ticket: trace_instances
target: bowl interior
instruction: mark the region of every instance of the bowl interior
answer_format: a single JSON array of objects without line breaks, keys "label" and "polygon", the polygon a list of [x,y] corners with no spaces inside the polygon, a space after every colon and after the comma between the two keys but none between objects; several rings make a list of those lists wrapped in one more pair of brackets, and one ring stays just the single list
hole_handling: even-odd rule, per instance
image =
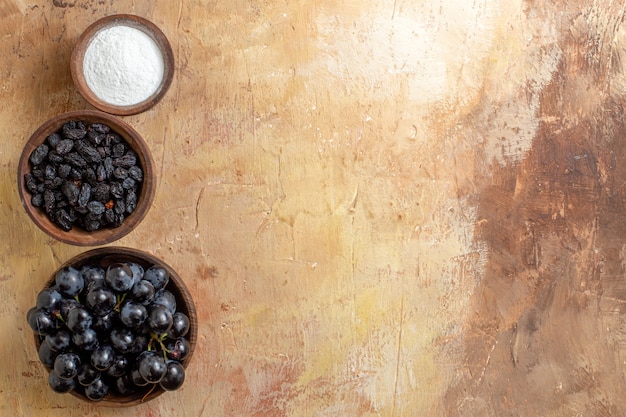
[{"label": "bowl interior", "polygon": [[[192,297],[180,275],[171,267],[156,257],[136,249],[121,247],[104,247],[91,250],[78,255],[63,264],[49,277],[43,288],[47,288],[54,285],[57,271],[69,266],[77,268],[87,265],[99,266],[105,269],[111,264],[121,262],[135,262],[146,268],[156,264],[168,270],[170,278],[167,288],[175,297],[177,302],[177,310],[187,315],[190,321],[190,330],[186,337],[190,344],[190,351],[188,355],[181,363],[186,369],[191,359],[196,343],[198,330],[196,309]],[[128,406],[134,406],[151,400],[166,392],[158,386],[148,394],[148,390],[136,392],[133,396],[123,397],[111,392],[102,400],[94,404],[113,407]],[[78,398],[93,403],[79,392],[72,391],[71,394]],[[37,351],[42,341],[36,333],[34,338]]]},{"label": "bowl interior", "polygon": [[[115,115],[130,115],[145,111],[157,104],[163,97],[169,88],[173,79],[174,69],[174,56],[170,43],[162,31],[153,23],[138,16],[127,14],[117,14],[102,18],[91,25],[83,32],[73,50],[70,63],[70,68],[73,81],[82,96],[92,105],[98,109]],[[145,100],[135,104],[124,106],[119,106],[105,101],[98,97],[89,87],[84,77],[83,65],[86,51],[94,37],[102,30],[118,25],[131,27],[140,30],[152,38],[160,48],[163,59],[164,71],[162,82],[155,92]]]},{"label": "bowl interior", "polygon": [[[153,201],[155,192],[155,176],[150,152],[146,144],[139,134],[130,126],[116,117],[99,111],[84,110],[65,113],[54,117],[46,122],[35,131],[27,142],[24,148],[18,164],[18,189],[22,203],[30,217],[39,228],[57,240],[79,246],[97,246],[112,242],[124,236],[136,227],[146,215]],[[25,187],[24,180],[24,175],[31,170],[30,154],[51,134],[58,131],[65,123],[72,120],[81,120],[87,123],[102,123],[106,124],[123,138],[136,153],[144,175],[137,201],[137,206],[133,213],[129,214],[118,228],[104,228],[90,232],[75,226],[69,231],[65,231],[50,220],[43,210],[31,204],[31,195]]]}]

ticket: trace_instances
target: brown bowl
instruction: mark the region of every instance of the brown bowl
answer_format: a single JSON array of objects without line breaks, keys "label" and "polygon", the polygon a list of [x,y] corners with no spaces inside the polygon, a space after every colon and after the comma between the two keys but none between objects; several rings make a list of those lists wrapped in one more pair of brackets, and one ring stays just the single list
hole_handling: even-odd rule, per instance
[{"label": "brown bowl", "polygon": [[[123,247],[102,247],[83,252],[64,263],[51,275],[45,284],[44,289],[54,285],[57,272],[64,268],[71,266],[79,269],[83,266],[88,265],[99,266],[105,269],[112,264],[122,262],[136,262],[145,269],[153,265],[159,265],[167,270],[170,279],[166,289],[176,297],[177,310],[187,315],[190,321],[190,329],[186,336],[190,346],[189,354],[180,362],[186,370],[191,360],[197,340],[198,325],[195,305],[191,295],[180,275],[171,267],[158,258],[145,252],[136,249]],[[111,407],[127,407],[141,404],[153,399],[167,392],[158,386],[150,392],[147,388],[142,391],[138,391],[131,396],[123,397],[111,391],[101,401],[95,402],[90,400],[79,391],[71,391],[72,395],[80,399],[94,404]],[[35,347],[38,351],[42,341],[41,337],[35,334],[34,337]]]},{"label": "brown bowl", "polygon": [[[18,164],[18,189],[21,201],[27,213],[38,227],[52,237],[65,243],[80,246],[97,246],[113,242],[129,233],[140,223],[147,213],[153,201],[155,192],[155,176],[151,155],[147,145],[142,138],[132,127],[116,117],[103,112],[92,110],[80,110],[60,114],[48,120],[35,131],[27,142],[24,148]],[[139,163],[143,171],[143,180],[137,200],[137,208],[125,218],[119,227],[111,228],[104,228],[94,231],[87,231],[76,226],[67,232],[53,222],[41,208],[32,205],[30,192],[26,189],[24,175],[32,169],[29,158],[34,149],[44,142],[49,135],[60,130],[64,124],[72,120],[81,120],[87,123],[102,123],[107,125],[124,139],[137,155]]]},{"label": "brown bowl", "polygon": [[[173,79],[174,69],[174,56],[170,43],[162,31],[153,23],[138,16],[126,14],[117,14],[102,18],[89,26],[79,38],[71,56],[70,68],[73,81],[81,95],[92,105],[98,109],[115,115],[130,115],[145,111],[157,104],[166,93]],[[83,69],[85,55],[91,43],[101,31],[115,26],[125,26],[140,30],[149,36],[158,46],[162,54],[164,68],[163,77],[160,84],[153,94],[141,101],[136,103],[121,105],[105,101],[93,92],[86,80]]]}]

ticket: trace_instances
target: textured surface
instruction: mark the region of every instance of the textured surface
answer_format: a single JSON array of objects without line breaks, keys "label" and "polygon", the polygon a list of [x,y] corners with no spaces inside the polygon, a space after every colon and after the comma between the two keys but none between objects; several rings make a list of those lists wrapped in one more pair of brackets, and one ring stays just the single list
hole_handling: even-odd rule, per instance
[{"label": "textured surface", "polygon": [[176,59],[176,76],[164,100],[148,112],[123,118],[143,135],[152,150],[159,180],[154,205],[138,228],[115,244],[141,248],[165,260],[185,279],[196,300],[200,325],[198,344],[184,388],[133,410],[136,416],[605,416],[626,414],[625,384],[626,338],[626,226],[622,215],[626,201],[626,141],[623,108],[626,97],[626,34],[622,4],[611,0],[554,2],[477,0],[385,1],[378,0],[216,1],[186,0],[175,5],[141,1],[3,1],[0,6],[0,125],[4,130],[0,155],[0,416],[115,416],[120,412],[82,403],[47,389],[24,315],[51,271],[82,249],[52,241],[32,224],[21,206],[16,187],[17,160],[28,136],[45,120],[60,112],[89,107],[72,86],[68,60],[79,33],[96,19],[112,13],[134,13],[155,22],[170,39]]}]

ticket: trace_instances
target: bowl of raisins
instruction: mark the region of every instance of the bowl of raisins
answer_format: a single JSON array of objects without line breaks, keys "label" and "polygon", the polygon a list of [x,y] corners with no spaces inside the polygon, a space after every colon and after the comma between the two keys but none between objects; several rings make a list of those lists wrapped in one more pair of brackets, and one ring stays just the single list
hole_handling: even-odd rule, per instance
[{"label": "bowl of raisins", "polygon": [[27,213],[38,227],[52,237],[62,242],[79,246],[97,246],[113,242],[131,232],[143,219],[151,206],[155,192],[155,176],[150,151],[142,137],[129,125],[115,116],[96,110],[79,110],[60,114],[48,120],[31,135],[24,148],[18,164],[18,189],[21,201]]},{"label": "bowl of raisins", "polygon": [[35,303],[26,314],[26,319],[34,334],[34,342],[40,361],[47,371],[46,383],[53,392],[72,395],[82,400],[112,407],[134,406],[151,400],[167,392],[175,391],[183,386],[186,371],[194,350],[197,338],[197,317],[194,302],[181,277],[166,263],[154,256],[136,249],[123,247],[102,247],[82,253],[61,265],[49,278],[37,295]]}]

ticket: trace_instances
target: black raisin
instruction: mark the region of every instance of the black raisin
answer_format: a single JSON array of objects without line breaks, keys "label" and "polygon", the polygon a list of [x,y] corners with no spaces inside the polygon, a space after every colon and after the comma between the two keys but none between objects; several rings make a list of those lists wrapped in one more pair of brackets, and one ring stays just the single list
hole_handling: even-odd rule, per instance
[{"label": "black raisin", "polygon": [[97,182],[97,177],[95,172],[93,168],[86,168],[83,172],[83,179],[91,184],[95,185]]},{"label": "black raisin", "polygon": [[111,156],[114,158],[118,158],[123,156],[126,152],[126,146],[122,143],[118,143],[113,146]]},{"label": "black raisin", "polygon": [[127,190],[131,189],[135,189],[136,185],[136,181],[132,178],[128,177],[124,179],[122,183],[123,188]]},{"label": "black raisin", "polygon": [[90,141],[95,145],[99,145],[103,142],[104,138],[104,134],[101,133],[94,130],[89,130],[87,136]]},{"label": "black raisin", "polygon": [[110,196],[110,187],[108,184],[104,183],[98,183],[93,189],[92,191],[93,199],[100,202],[104,203],[109,200]]},{"label": "black raisin", "polygon": [[114,223],[115,221],[115,213],[113,209],[107,209],[104,214],[103,219],[104,219],[106,223]]},{"label": "black raisin", "polygon": [[42,163],[46,157],[49,151],[49,148],[45,143],[40,145],[31,153],[30,158],[29,158],[33,165],[38,165]]},{"label": "black raisin", "polygon": [[49,189],[55,189],[59,187],[63,184],[64,180],[58,176],[54,178],[49,180],[44,181],[44,185]]},{"label": "black raisin", "polygon": [[123,214],[126,210],[126,205],[124,199],[118,199],[115,201],[114,210],[116,214]]},{"label": "black raisin", "polygon": [[42,206],[44,202],[43,195],[39,193],[35,194],[33,194],[31,198],[31,204],[36,207],[40,207]]},{"label": "black raisin", "polygon": [[55,148],[56,153],[60,155],[64,155],[70,152],[74,147],[74,141],[70,139],[64,139],[59,141]]},{"label": "black raisin", "polygon": [[86,183],[82,183],[79,194],[77,202],[78,207],[86,207],[91,198],[92,192],[92,188],[89,183],[84,182]]},{"label": "black raisin", "polygon": [[82,178],[82,172],[77,169],[73,167],[72,166],[69,177],[72,179],[77,180],[81,180]]},{"label": "black raisin", "polygon": [[47,157],[48,161],[56,165],[57,165],[63,162],[64,160],[63,156],[59,155],[56,151],[50,151]]},{"label": "black raisin", "polygon": [[67,199],[70,205],[74,206],[77,202],[80,194],[80,189],[77,184],[72,181],[65,181],[62,186],[62,190],[63,194]]},{"label": "black raisin", "polygon": [[38,184],[37,180],[33,177],[32,173],[29,172],[24,175],[24,179],[25,185],[28,191],[32,194],[36,193],[37,191],[37,184]]},{"label": "black raisin", "polygon": [[101,224],[100,221],[96,220],[86,220],[83,225],[83,227],[86,231],[90,232],[95,231],[101,228]]},{"label": "black raisin", "polygon": [[107,125],[99,123],[95,123],[91,124],[89,129],[92,131],[102,134],[108,133],[110,131],[110,127]]},{"label": "black raisin", "polygon": [[103,165],[105,169],[107,179],[111,178],[112,175],[115,168],[112,163],[113,159],[110,157],[108,157],[104,159]]},{"label": "black raisin", "polygon": [[116,168],[117,167],[129,168],[136,165],[137,161],[137,157],[135,153],[131,151],[129,151],[125,155],[113,159],[113,164]]},{"label": "black raisin", "polygon": [[56,202],[56,200],[55,195],[53,191],[49,189],[46,189],[43,193],[43,197],[44,203],[43,207],[46,212],[46,213],[50,213],[55,206]]},{"label": "black raisin", "polygon": [[79,154],[89,163],[99,163],[102,161],[102,157],[96,148],[92,146],[84,145],[86,146],[81,146],[78,150]]},{"label": "black raisin", "polygon": [[58,142],[62,140],[62,137],[56,132],[49,135],[46,140],[51,147],[54,148],[57,146]]},{"label": "black raisin", "polygon": [[127,193],[125,201],[126,205],[126,212],[129,214],[133,212],[136,208],[137,204],[137,196],[135,192],[131,190]]},{"label": "black raisin", "polygon": [[65,161],[74,166],[79,168],[83,168],[87,165],[87,161],[79,154],[76,152],[70,152],[64,156]]},{"label": "black raisin", "polygon": [[128,169],[128,175],[136,181],[138,182],[142,182],[143,180],[143,172],[141,168],[137,166],[133,166]]},{"label": "black raisin", "polygon": [[76,128],[66,128],[64,125],[63,130],[63,136],[68,139],[77,140],[81,139],[85,137],[87,133],[87,131],[78,127]]},{"label": "black raisin", "polygon": [[124,168],[120,167],[116,167],[113,172],[113,176],[114,178],[122,180],[128,177],[128,171]]},{"label": "black raisin", "polygon": [[67,231],[71,230],[72,224],[72,220],[69,214],[64,209],[60,208],[60,209],[55,210],[52,214],[53,221],[60,226],[63,230]]},{"label": "black raisin", "polygon": [[99,182],[105,181],[107,178],[106,170],[102,164],[99,164],[96,169],[96,180]]},{"label": "black raisin", "polygon": [[114,182],[110,184],[110,194],[114,197],[118,199],[123,198],[124,196],[124,190],[121,183],[117,182]]},{"label": "black raisin", "polygon": [[87,207],[90,213],[97,215],[102,215],[105,211],[106,209],[104,204],[98,201],[90,201],[87,205]]},{"label": "black raisin", "polygon": [[33,177],[42,182],[43,181],[44,181],[45,168],[42,166],[37,166],[32,168],[31,171]]},{"label": "black raisin", "polygon": [[54,166],[50,165],[46,165],[44,171],[44,177],[46,180],[50,180],[55,178],[56,176],[57,178],[57,172]]},{"label": "black raisin", "polygon": [[70,165],[66,164],[62,164],[58,167],[57,172],[58,176],[62,178],[63,179],[67,179],[70,174],[72,168]]}]

